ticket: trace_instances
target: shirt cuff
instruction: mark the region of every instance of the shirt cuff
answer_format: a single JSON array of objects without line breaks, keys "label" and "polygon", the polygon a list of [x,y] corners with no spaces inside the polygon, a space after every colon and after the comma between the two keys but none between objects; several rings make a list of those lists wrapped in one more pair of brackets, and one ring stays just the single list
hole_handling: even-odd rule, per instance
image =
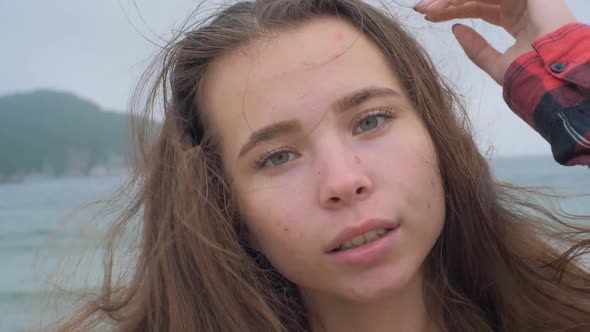
[{"label": "shirt cuff", "polygon": [[[504,86],[506,87],[509,82],[514,81],[514,76],[522,72],[522,68],[527,66],[540,58],[543,61],[546,72],[559,79],[564,79],[572,78],[573,83],[583,88],[590,89],[590,76],[571,78],[570,72],[578,66],[590,63],[590,44],[589,40],[590,30],[590,26],[577,22],[567,24],[553,32],[534,40],[532,44],[533,50],[530,51],[518,57],[509,67],[505,73],[504,78]],[[574,50],[574,48],[583,48],[579,50]],[[577,30],[587,30],[585,31],[575,31]]]}]

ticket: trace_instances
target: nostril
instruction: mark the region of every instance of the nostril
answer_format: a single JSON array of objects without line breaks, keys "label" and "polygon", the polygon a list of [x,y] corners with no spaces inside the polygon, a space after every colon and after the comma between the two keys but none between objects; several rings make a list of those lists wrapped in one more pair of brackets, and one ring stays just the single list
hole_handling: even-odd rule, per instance
[{"label": "nostril", "polygon": [[340,198],[336,197],[332,197],[331,199],[330,197],[330,202],[334,203],[338,203],[340,200]]},{"label": "nostril", "polygon": [[356,190],[356,194],[360,194],[363,193],[364,189],[364,187],[360,187]]}]

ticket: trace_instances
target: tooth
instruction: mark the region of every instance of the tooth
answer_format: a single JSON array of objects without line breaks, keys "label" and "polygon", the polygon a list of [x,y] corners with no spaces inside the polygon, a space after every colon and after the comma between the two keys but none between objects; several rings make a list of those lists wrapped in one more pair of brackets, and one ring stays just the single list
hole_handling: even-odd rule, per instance
[{"label": "tooth", "polygon": [[364,234],[364,237],[367,242],[370,242],[378,238],[380,236],[377,233],[377,231],[371,231]]},{"label": "tooth", "polygon": [[363,234],[352,239],[351,241],[353,245],[358,246],[364,243],[365,243],[365,238],[364,240]]},{"label": "tooth", "polygon": [[356,237],[351,240],[347,241],[341,245],[338,249],[340,251],[358,247],[360,246],[376,240],[380,238],[387,233],[387,229],[380,229],[378,230],[370,231]]}]

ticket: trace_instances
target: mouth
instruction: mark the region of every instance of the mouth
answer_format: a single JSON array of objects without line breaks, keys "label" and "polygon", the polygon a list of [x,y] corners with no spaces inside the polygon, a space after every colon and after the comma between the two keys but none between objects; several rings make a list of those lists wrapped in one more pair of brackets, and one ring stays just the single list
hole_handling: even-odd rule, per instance
[{"label": "mouth", "polygon": [[392,228],[384,228],[376,229],[366,232],[346,241],[329,251],[329,253],[334,253],[341,252],[361,247],[376,241],[384,237],[392,231],[394,231],[397,227]]}]

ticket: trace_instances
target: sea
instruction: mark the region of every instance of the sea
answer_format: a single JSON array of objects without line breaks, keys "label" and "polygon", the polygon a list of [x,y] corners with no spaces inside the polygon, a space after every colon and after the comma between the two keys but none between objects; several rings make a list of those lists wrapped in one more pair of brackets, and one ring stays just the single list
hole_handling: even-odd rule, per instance
[{"label": "sea", "polygon": [[[50,324],[77,305],[64,289],[79,289],[90,288],[97,284],[101,277],[101,242],[110,218],[88,222],[100,206],[91,206],[79,211],[85,204],[110,197],[114,190],[126,180],[124,175],[65,178],[31,179],[21,183],[0,185],[0,332],[50,330]],[[566,167],[558,165],[548,155],[535,157],[495,158],[490,161],[497,178],[501,181],[523,186],[545,187],[546,192],[559,196],[551,202],[569,213],[580,215],[590,215],[590,196],[583,196],[590,193],[590,167]]]}]

